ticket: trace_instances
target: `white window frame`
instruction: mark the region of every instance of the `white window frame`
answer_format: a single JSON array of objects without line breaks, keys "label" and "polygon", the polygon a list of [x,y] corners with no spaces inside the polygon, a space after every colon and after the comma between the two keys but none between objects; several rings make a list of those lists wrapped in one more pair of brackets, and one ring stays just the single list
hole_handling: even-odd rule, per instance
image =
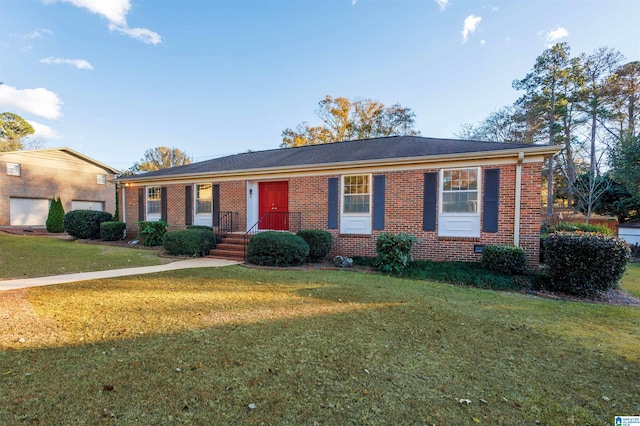
[{"label": "white window frame", "polygon": [[105,174],[97,174],[97,184],[104,185],[106,185],[107,181],[106,176]]},{"label": "white window frame", "polygon": [[10,176],[21,176],[21,165],[18,163],[6,163],[7,171],[7,175]]},{"label": "white window frame", "polygon": [[[341,175],[341,186],[340,203],[341,207],[340,230],[342,234],[372,234],[372,201],[373,196],[372,189],[372,174],[358,173],[356,174]],[[350,194],[345,194],[346,182],[347,178],[356,177],[366,177],[367,192],[357,193],[353,195],[364,195],[368,196],[368,212],[345,212],[345,200]]]},{"label": "white window frame", "polygon": [[[213,211],[213,201],[212,197],[213,193],[212,188],[213,190],[213,185],[209,183],[207,184],[196,184],[195,187],[196,200],[195,205],[195,214],[207,214],[211,215]],[[204,198],[200,196],[200,188],[203,187],[208,187],[209,193],[209,198]],[[200,205],[201,201],[204,202],[208,202],[208,209],[200,210]]]},{"label": "white window frame", "polygon": [[[151,186],[146,188],[146,221],[156,221],[161,219],[162,201],[161,197],[162,191],[160,186]],[[151,207],[155,207],[152,209]],[[155,211],[157,208],[157,212]]]},{"label": "white window frame", "polygon": [[[445,237],[463,237],[480,238],[480,224],[481,200],[482,176],[480,167],[457,167],[453,168],[441,169],[439,175],[439,200],[438,235]],[[445,172],[459,171],[461,170],[471,170],[475,171],[477,178],[477,186],[475,190],[464,189],[458,190],[462,192],[475,192],[477,195],[475,212],[444,212],[444,196],[445,192],[454,192],[451,190],[444,191],[444,178]]]}]

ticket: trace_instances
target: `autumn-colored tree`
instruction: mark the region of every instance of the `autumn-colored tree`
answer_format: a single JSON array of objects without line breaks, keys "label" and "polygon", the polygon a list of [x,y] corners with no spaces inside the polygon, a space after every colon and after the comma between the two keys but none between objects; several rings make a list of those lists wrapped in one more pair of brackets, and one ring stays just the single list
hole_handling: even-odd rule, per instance
[{"label": "autumn-colored tree", "polygon": [[316,113],[323,123],[318,126],[311,126],[306,122],[300,123],[295,129],[287,128],[282,133],[283,142],[280,147],[289,147],[330,143],[351,140],[400,135],[417,135],[421,133],[414,129],[415,114],[410,109],[397,104],[387,107],[383,103],[369,99],[361,99],[352,101],[347,98],[326,96],[320,103]]},{"label": "autumn-colored tree", "polygon": [[143,172],[147,172],[174,167],[177,166],[186,165],[191,163],[191,159],[187,154],[176,148],[170,148],[165,146],[161,146],[145,151],[144,156],[140,161],[136,163],[129,169],[121,173],[120,176],[124,176]]}]

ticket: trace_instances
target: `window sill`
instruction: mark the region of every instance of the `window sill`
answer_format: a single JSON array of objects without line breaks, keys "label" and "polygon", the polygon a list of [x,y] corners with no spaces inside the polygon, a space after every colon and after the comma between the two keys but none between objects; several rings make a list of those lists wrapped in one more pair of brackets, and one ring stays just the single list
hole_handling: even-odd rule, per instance
[{"label": "window sill", "polygon": [[438,236],[437,239],[439,241],[454,241],[475,242],[480,242],[480,237],[467,237],[459,236],[461,237],[453,236]]}]

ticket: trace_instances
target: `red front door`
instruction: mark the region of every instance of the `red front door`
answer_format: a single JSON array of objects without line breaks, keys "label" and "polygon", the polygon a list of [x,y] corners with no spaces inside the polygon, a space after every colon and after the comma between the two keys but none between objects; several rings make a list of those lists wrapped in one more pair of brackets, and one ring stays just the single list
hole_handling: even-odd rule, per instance
[{"label": "red front door", "polygon": [[279,181],[277,182],[260,182],[258,194],[259,198],[259,216],[260,218],[259,229],[282,230],[289,230],[288,205],[288,181]]}]

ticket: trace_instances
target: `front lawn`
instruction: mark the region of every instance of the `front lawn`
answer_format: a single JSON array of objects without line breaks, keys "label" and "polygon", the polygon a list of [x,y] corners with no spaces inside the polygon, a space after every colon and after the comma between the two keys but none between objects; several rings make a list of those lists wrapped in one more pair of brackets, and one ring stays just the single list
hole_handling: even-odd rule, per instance
[{"label": "front lawn", "polygon": [[627,270],[624,276],[621,281],[621,288],[628,292],[637,298],[640,298],[640,263],[629,263],[627,266]]},{"label": "front lawn", "polygon": [[[640,308],[548,300],[511,292],[500,292],[348,271],[318,271],[260,270],[237,267],[201,269],[0,292],[0,425],[17,423],[134,425],[141,424],[471,424],[612,424],[614,416],[640,414]],[[639,271],[632,266],[629,277]]]},{"label": "front lawn", "polygon": [[0,279],[14,279],[94,271],[132,267],[158,265],[172,260],[159,258],[156,250],[147,250],[105,245],[90,244],[47,237],[15,235],[0,233]]}]

